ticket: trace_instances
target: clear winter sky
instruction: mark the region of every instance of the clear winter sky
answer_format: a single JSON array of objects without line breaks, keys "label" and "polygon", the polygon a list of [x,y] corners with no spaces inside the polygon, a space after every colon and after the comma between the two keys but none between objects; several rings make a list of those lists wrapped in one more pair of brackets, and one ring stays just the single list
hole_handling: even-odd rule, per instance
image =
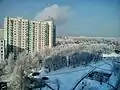
[{"label": "clear winter sky", "polygon": [[119,36],[120,38],[120,0],[0,0],[0,28],[4,27],[3,26],[4,15],[5,16],[12,16],[10,17],[23,16],[24,18],[31,19],[35,19],[40,20],[47,17],[47,16],[51,16],[54,18],[57,25],[57,35],[59,36],[63,35],[61,36],[112,36],[110,37]]}]

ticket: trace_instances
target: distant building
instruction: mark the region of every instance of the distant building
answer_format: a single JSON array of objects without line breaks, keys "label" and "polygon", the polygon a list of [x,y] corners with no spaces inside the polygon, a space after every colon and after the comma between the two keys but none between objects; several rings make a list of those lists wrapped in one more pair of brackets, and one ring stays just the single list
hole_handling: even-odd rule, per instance
[{"label": "distant building", "polygon": [[0,63],[3,59],[4,61],[4,30],[2,29],[0,29]]},{"label": "distant building", "polygon": [[24,50],[28,50],[30,52],[39,52],[40,50],[46,48],[44,47],[48,47],[50,48],[54,46],[55,46],[56,38],[56,28],[53,20],[36,21],[35,21],[24,19],[20,17],[14,18],[6,17],[4,20],[4,37],[6,44],[5,42],[5,46],[6,48],[8,53],[7,54],[11,53],[9,52],[13,52],[17,55],[20,52]]}]

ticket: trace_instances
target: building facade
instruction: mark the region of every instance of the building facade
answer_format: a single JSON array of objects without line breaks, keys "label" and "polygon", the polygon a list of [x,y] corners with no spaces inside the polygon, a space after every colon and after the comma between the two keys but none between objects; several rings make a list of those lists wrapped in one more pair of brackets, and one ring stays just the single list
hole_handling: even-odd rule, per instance
[{"label": "building facade", "polygon": [[4,61],[4,42],[5,44],[4,39],[4,30],[2,29],[0,29],[0,63],[3,59]]},{"label": "building facade", "polygon": [[51,47],[55,46],[56,38],[56,28],[53,20],[35,21],[24,19],[20,17],[14,18],[6,17],[4,20],[4,33],[5,43],[6,41],[5,46],[6,48],[8,53],[7,54],[11,52],[15,52],[13,53],[17,54],[22,51],[24,50],[28,50],[30,52],[38,52],[46,47],[52,48]]}]

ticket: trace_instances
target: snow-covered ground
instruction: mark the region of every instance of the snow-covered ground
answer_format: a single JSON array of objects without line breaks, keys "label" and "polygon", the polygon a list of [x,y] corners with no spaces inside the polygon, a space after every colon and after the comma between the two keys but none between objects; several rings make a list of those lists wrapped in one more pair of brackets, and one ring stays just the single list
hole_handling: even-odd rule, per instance
[{"label": "snow-covered ground", "polygon": [[[100,61],[95,64],[96,63],[92,63],[87,66],[86,67],[82,66],[75,68],[71,67],[67,67],[59,70],[53,71],[49,73],[45,74],[47,73],[42,73],[44,70],[39,71],[41,74],[40,75],[35,77],[35,78],[39,78],[38,79],[42,77],[48,77],[49,79],[46,83],[55,90],[57,90],[57,86],[60,86],[60,89],[58,90],[80,90],[81,86],[82,88],[81,84],[82,82],[78,84],[76,88],[74,89],[73,89],[75,85],[76,85],[78,81],[79,83],[79,80],[85,76],[91,71],[94,69],[94,71],[110,74],[110,78],[109,79],[106,83],[102,83],[102,84],[101,86],[100,82],[93,80],[87,79],[89,78],[83,78],[85,79],[81,81],[87,81],[87,84],[85,85],[88,85],[86,89],[86,86],[83,90],[93,90],[94,87],[94,90],[108,90],[113,87],[118,83],[116,83],[118,79],[118,77],[114,74],[112,73],[113,67],[113,63],[110,59],[110,61],[106,60],[102,60],[104,61]],[[110,55],[105,55],[104,53],[103,57],[120,57],[119,55],[112,54]],[[43,87],[45,88],[42,88],[42,90],[51,90],[47,87]],[[35,90],[37,90],[36,88]],[[92,89],[91,88],[92,86]]]},{"label": "snow-covered ground", "polygon": [[[51,72],[47,74],[42,75],[40,76],[45,76],[49,78],[50,79],[48,83],[48,86],[49,84],[52,88],[53,86],[53,89],[57,90],[56,82],[57,84],[56,80],[58,80],[60,85],[60,90],[68,90],[72,89],[75,85],[82,77],[88,73],[95,67],[96,67],[95,71],[104,72],[111,73],[111,68],[112,70],[111,64],[113,63],[109,62],[106,62],[107,61],[103,62],[100,62],[96,64],[91,64],[86,67],[82,67],[72,68],[73,67],[69,68],[66,68],[52,72]],[[48,87],[46,87],[41,90],[49,90]],[[77,90],[76,88],[75,90]]]}]

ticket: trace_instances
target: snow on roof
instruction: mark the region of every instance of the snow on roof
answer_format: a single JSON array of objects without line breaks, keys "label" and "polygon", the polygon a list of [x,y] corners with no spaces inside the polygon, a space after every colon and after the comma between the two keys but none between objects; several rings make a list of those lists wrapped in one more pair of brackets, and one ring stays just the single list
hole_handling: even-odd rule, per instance
[{"label": "snow on roof", "polygon": [[104,54],[101,56],[106,57],[120,57],[120,54],[112,53],[110,54]]}]

